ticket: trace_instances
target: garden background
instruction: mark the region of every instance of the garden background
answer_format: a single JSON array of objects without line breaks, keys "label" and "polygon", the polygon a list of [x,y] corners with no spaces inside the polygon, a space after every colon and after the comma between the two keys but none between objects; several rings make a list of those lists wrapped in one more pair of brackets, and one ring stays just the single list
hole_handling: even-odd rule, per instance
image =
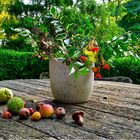
[{"label": "garden background", "polygon": [[[110,66],[110,71],[101,71],[102,76],[105,77],[121,76],[130,77],[135,84],[140,84],[140,0],[101,0],[99,3],[94,0],[52,0],[29,0],[28,3],[24,3],[24,1],[20,0],[0,0],[0,80],[14,79],[39,78],[40,73],[44,72],[48,72],[48,60],[45,61],[34,56],[34,52],[36,51],[36,42],[30,39],[31,31],[35,36],[35,31],[39,30],[44,33],[47,33],[47,29],[51,28],[48,23],[49,18],[48,16],[48,12],[53,5],[58,11],[61,17],[59,18],[66,28],[70,28],[70,30],[78,34],[92,32],[98,43],[103,54],[105,60]],[[75,29],[73,23],[77,24],[79,27]],[[52,9],[52,14],[56,11]]]}]

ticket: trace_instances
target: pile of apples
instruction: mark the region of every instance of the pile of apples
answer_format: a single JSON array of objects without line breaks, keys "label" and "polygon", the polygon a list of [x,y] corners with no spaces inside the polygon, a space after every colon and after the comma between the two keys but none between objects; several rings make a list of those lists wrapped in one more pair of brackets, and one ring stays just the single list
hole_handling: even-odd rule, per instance
[{"label": "pile of apples", "polygon": [[[23,109],[22,107],[19,111],[18,116],[19,114],[19,119],[28,119],[29,116],[31,116],[31,120],[34,121],[38,121],[42,118],[51,118],[55,115],[56,118],[59,119],[63,119],[64,116],[65,118],[66,113],[65,109],[63,107],[59,107],[54,110],[53,106],[49,104],[45,104],[45,103],[40,102],[36,104],[36,110],[32,108],[26,108],[26,104],[25,104]],[[4,110],[2,114],[3,118],[8,119],[12,117],[12,114],[8,111],[6,110],[5,112]]]}]

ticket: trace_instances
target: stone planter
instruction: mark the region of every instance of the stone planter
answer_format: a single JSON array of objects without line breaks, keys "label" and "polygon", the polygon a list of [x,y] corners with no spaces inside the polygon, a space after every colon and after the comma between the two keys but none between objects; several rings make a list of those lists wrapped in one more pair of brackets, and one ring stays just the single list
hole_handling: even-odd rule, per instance
[{"label": "stone planter", "polygon": [[94,79],[94,74],[91,70],[86,76],[82,76],[80,75],[77,80],[74,79],[74,75],[69,75],[69,67],[64,63],[62,63],[63,59],[51,59],[49,63],[50,78],[50,82],[53,96],[54,97],[56,101],[64,103],[78,103],[87,102],[92,92],[93,85]]}]

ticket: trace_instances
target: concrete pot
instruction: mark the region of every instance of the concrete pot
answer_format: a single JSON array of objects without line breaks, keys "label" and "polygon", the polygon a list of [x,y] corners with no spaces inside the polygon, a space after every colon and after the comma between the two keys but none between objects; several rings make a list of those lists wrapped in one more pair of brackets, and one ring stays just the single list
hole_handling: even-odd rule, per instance
[{"label": "concrete pot", "polygon": [[68,65],[67,67],[65,63],[61,63],[63,62],[63,59],[51,59],[49,63],[50,78],[50,82],[53,96],[54,97],[56,101],[64,103],[78,103],[87,102],[92,92],[93,85],[94,79],[94,74],[91,70],[86,76],[81,76],[80,74],[77,80],[74,79],[74,75],[69,75],[69,71],[70,72]]}]

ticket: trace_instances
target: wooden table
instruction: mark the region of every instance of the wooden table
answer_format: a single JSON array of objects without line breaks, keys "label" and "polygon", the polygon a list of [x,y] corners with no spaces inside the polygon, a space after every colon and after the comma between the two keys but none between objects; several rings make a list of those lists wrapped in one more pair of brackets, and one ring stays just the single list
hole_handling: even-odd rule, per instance
[{"label": "wooden table", "polygon": [[[6,120],[0,116],[0,140],[3,139],[19,140],[26,139],[38,139],[53,140],[57,139],[64,140],[62,139],[68,140],[68,139],[72,140],[99,139],[103,140],[106,139],[140,139],[140,85],[137,85],[125,83],[110,82],[100,81],[95,81],[94,87],[92,95],[87,103],[79,104],[62,104],[54,102],[51,94],[50,83],[47,79],[43,80],[31,79],[26,80],[16,80],[0,81],[0,87],[5,87],[9,88],[13,90],[14,96],[19,96],[25,99],[34,99],[40,101],[50,102],[54,107],[62,106],[66,109],[67,113],[66,117],[62,120],[50,119],[43,119],[37,122],[32,122],[30,118],[27,120],[19,120],[17,116],[13,117],[12,119]],[[82,127],[75,124],[71,117],[72,113],[77,110],[81,110],[85,112],[84,120],[84,124]],[[6,107],[1,105],[0,110],[1,112]]]}]

